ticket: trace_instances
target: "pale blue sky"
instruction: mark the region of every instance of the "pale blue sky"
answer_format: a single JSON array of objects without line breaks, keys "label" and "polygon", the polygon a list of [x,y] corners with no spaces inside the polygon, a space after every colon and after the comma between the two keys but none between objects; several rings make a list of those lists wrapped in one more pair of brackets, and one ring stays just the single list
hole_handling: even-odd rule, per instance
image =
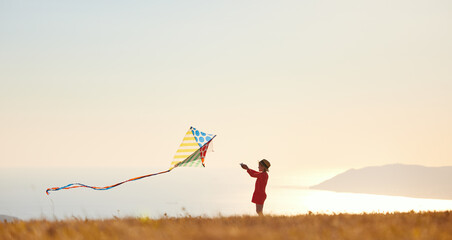
[{"label": "pale blue sky", "polygon": [[452,24],[452,1],[438,1],[100,1],[0,1],[0,156],[0,166],[156,166],[168,166],[185,132],[191,126],[219,135],[215,141],[215,153],[208,156],[208,163],[215,167],[235,166],[239,162],[253,162],[263,157],[268,158],[276,169],[295,171],[308,168],[346,168],[393,163],[419,164],[433,166],[450,165],[452,160]]}]

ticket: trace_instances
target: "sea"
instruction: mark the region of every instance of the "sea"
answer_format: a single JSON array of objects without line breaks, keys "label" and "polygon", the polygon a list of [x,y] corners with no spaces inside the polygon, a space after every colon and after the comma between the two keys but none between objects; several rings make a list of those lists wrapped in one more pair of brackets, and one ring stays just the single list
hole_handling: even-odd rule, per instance
[{"label": "sea", "polygon": [[[255,206],[251,201],[255,181],[240,168],[232,169],[179,168],[164,174],[126,183],[110,190],[100,191],[84,188],[57,191],[46,194],[46,188],[62,186],[76,182],[94,186],[107,186],[135,177],[161,171],[166,169],[132,168],[77,168],[66,167],[62,168],[0,168],[0,215],[7,215],[23,220],[39,219],[58,220],[71,218],[84,219],[100,219],[134,217],[160,218],[165,217],[209,217],[243,215],[255,215]],[[271,172],[267,189],[267,199],[264,206],[264,215],[293,215],[315,213],[328,214],[351,213],[377,213],[418,211],[439,211],[452,210],[452,200],[427,199],[367,194],[333,192],[310,189],[308,182],[300,182],[286,181],[280,177],[272,178],[272,174],[279,174]],[[284,179],[296,179],[298,176],[288,176]]]}]

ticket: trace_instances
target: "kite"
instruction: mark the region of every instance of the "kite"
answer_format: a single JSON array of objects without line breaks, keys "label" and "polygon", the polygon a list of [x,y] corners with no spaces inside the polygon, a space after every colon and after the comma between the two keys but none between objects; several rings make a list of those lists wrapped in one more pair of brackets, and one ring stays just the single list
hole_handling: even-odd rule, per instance
[{"label": "kite", "polygon": [[169,172],[177,167],[205,167],[205,161],[206,153],[210,143],[217,136],[212,134],[208,134],[198,130],[194,127],[190,127],[183,139],[183,140],[174,156],[171,166],[168,170],[156,173],[146,175],[129,179],[112,185],[103,187],[99,187],[91,186],[80,183],[72,183],[62,187],[57,187],[49,188],[45,191],[48,196],[50,191],[57,191],[65,189],[70,189],[77,188],[81,187],[90,188],[94,190],[107,190],[116,187],[125,183]]}]

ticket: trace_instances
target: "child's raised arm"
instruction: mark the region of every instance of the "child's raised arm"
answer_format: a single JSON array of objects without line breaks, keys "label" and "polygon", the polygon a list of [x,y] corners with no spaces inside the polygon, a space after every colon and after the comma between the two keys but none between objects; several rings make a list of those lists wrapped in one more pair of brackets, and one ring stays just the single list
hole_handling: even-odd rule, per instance
[{"label": "child's raised arm", "polygon": [[248,168],[247,171],[250,176],[256,178],[258,177],[260,173],[254,170]]}]

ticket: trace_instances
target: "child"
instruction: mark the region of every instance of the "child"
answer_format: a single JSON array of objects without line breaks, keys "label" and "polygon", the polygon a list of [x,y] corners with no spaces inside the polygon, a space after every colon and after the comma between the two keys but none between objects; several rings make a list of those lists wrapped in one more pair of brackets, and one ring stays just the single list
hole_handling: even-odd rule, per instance
[{"label": "child", "polygon": [[261,159],[263,160],[259,161],[259,167],[258,165],[259,172],[249,169],[247,165],[242,163],[240,164],[242,168],[247,170],[248,174],[252,177],[257,178],[255,185],[255,190],[253,194],[252,201],[252,202],[256,204],[256,211],[259,216],[263,216],[263,205],[267,195],[266,194],[265,190],[267,183],[268,179],[268,175],[267,173],[270,166],[270,162],[265,159]]}]

